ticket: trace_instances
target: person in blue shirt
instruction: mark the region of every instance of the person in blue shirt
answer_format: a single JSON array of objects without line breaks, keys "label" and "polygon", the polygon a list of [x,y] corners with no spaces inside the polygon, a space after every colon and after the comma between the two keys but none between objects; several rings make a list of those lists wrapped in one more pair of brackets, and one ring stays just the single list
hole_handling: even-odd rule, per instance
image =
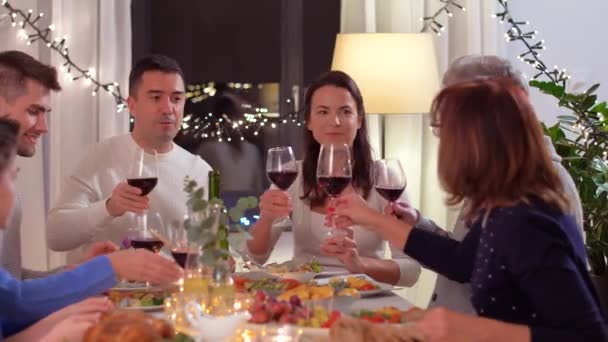
[{"label": "person in blue shirt", "polygon": [[[146,250],[138,249],[120,251],[94,258],[68,271],[43,278],[22,281],[13,277],[5,269],[0,269],[0,339],[18,332],[28,326],[69,305],[100,294],[115,285],[120,278],[137,281],[148,281],[161,284],[176,281],[181,274],[180,268],[173,262]],[[15,181],[17,174],[15,162],[16,144],[19,128],[19,124],[7,118],[0,118],[0,228],[5,227],[9,220],[15,201]]]},{"label": "person in blue shirt", "polygon": [[[438,171],[440,182],[448,194],[447,204],[456,205],[467,199],[464,215],[470,229],[462,242],[417,228],[396,218],[370,209],[361,198],[351,193],[339,199],[336,214],[341,216],[336,223],[340,228],[354,223],[369,227],[381,233],[384,238],[427,267],[455,281],[470,284],[472,292],[471,301],[479,317],[456,313],[443,308],[430,310],[416,326],[423,334],[426,341],[608,341],[608,327],[587,271],[584,245],[572,216],[566,214],[569,203],[544,141],[542,129],[530,104],[521,90],[512,80],[496,79],[461,83],[444,88],[435,99],[431,110],[432,126],[439,136]],[[335,248],[349,248],[338,243]]]}]

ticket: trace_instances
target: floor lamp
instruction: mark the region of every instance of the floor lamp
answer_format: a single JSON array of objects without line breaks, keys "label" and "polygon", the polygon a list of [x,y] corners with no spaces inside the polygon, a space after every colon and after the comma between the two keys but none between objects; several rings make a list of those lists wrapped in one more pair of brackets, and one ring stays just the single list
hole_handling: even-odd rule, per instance
[{"label": "floor lamp", "polygon": [[439,89],[438,73],[435,52],[431,35],[427,33],[363,33],[351,34],[337,34],[332,64],[332,70],[341,70],[350,75],[358,85],[362,93],[366,112],[370,114],[380,114],[380,152],[381,158],[385,158],[385,139],[384,120],[386,115],[397,114],[419,114],[428,112],[433,98]]}]

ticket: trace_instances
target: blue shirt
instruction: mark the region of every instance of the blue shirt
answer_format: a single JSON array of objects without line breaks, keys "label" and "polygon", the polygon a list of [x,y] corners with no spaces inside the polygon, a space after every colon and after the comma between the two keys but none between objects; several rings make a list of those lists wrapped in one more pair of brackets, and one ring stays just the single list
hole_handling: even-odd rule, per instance
[{"label": "blue shirt", "polygon": [[93,259],[72,270],[52,275],[45,278],[22,280],[15,279],[6,271],[0,268],[0,341],[4,337],[11,335],[43,318],[53,312],[66,306],[99,294],[115,285],[117,280],[109,259],[105,255]]},{"label": "blue shirt", "polygon": [[493,209],[482,228],[482,218],[473,223],[469,232],[462,242],[419,229],[413,229],[404,248],[406,253],[435,271],[453,280],[469,284],[472,288],[472,304],[479,315],[507,322],[530,326],[533,341],[608,341],[608,325],[599,307],[597,297],[586,269],[586,255],[584,245],[573,219],[539,201],[533,201],[529,204]]}]

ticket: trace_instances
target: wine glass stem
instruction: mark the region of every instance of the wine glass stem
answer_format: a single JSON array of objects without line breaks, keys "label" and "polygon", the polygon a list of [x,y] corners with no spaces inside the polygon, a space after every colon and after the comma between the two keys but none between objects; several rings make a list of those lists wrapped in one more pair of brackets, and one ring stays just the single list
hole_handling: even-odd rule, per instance
[{"label": "wine glass stem", "polygon": [[[139,235],[140,234],[142,238],[146,238],[147,236],[147,214],[145,211],[141,214],[138,214],[136,217],[138,228],[140,231]],[[148,281],[146,281],[145,284],[146,287],[149,288],[151,287],[151,283]]]},{"label": "wine glass stem", "polygon": [[140,229],[140,231],[144,237],[146,236],[147,226],[147,213],[144,211],[143,213],[139,214],[136,216],[138,228]]}]

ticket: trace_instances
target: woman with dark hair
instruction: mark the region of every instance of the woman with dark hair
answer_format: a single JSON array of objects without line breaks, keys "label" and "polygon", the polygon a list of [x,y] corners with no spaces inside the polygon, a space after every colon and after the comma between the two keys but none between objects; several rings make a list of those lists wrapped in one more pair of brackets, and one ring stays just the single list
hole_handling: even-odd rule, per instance
[{"label": "woman with dark hair", "polygon": [[339,200],[336,213],[349,218],[348,223],[364,224],[383,236],[389,242],[431,269],[455,281],[469,283],[472,289],[472,304],[482,319],[441,309],[430,310],[418,326],[430,341],[458,340],[471,341],[608,341],[608,331],[587,271],[584,245],[573,217],[566,214],[569,204],[562,184],[543,140],[543,132],[534,112],[518,86],[512,81],[501,79],[462,83],[443,89],[435,99],[432,108],[432,126],[440,138],[438,162],[438,174],[443,187],[449,194],[448,205],[456,205],[467,199],[464,215],[471,229],[462,242],[415,227],[392,216],[380,214],[355,195],[345,196]]},{"label": "woman with dark hair", "polygon": [[274,226],[273,221],[292,213],[294,244],[294,259],[309,259],[315,256],[323,265],[344,267],[352,273],[365,273],[379,281],[411,287],[417,280],[420,273],[420,266],[396,248],[392,250],[392,260],[383,259],[386,243],[380,235],[358,226],[344,228],[347,236],[326,237],[327,228],[323,227],[327,208],[331,206],[330,199],[317,185],[316,172],[320,144],[336,143],[350,145],[352,153],[352,183],[345,193],[352,192],[362,196],[372,208],[380,210],[388,203],[372,190],[373,184],[371,174],[372,154],[368,138],[363,100],[356,84],[347,74],[339,71],[332,71],[323,75],[309,87],[305,97],[305,108],[306,124],[304,138],[305,153],[304,160],[300,163],[298,177],[291,187],[285,192],[272,188],[262,195],[260,205],[260,218],[251,230],[253,238],[247,242],[248,252],[258,262],[266,262],[283,228]]}]

